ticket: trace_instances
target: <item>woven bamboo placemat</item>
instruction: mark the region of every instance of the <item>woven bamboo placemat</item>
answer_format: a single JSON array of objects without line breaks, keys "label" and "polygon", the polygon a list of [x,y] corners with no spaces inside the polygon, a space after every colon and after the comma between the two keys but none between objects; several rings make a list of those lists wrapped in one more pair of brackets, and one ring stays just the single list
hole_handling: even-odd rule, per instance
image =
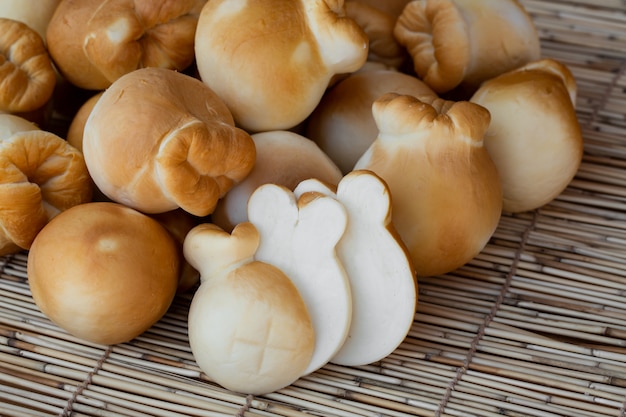
[{"label": "woven bamboo placemat", "polygon": [[89,344],[73,338],[49,322],[34,306],[28,289],[25,252],[0,259],[0,416],[39,416],[62,415],[85,416],[342,416],[537,416],[626,416],[626,2],[617,0],[546,1],[522,0],[540,31],[544,56],[559,59],[570,67],[578,82],[578,112],[585,139],[585,158],[576,179],[555,201],[535,211],[518,215],[504,215],[490,243],[476,259],[457,271],[444,276],[420,279],[420,301],[412,330],[403,344],[384,361],[361,367],[328,366],[278,392],[260,397],[243,396],[222,389],[203,376],[191,356],[186,334],[186,316],[191,296],[178,296],[167,315],[147,333],[128,343],[108,347]]}]

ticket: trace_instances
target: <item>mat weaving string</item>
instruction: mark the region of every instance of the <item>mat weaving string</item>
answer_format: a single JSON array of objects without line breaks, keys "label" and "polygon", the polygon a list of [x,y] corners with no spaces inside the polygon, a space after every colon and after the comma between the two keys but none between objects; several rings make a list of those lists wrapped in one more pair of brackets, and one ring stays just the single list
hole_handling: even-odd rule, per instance
[{"label": "mat weaving string", "polygon": [[250,410],[254,396],[252,395],[247,395],[245,404],[239,409],[235,415],[235,417],[244,417],[246,412]]},{"label": "mat weaving string", "polygon": [[622,77],[626,75],[626,62],[623,62],[617,71],[615,71],[615,75],[607,86],[606,90],[602,97],[601,101],[595,106],[593,106],[591,115],[584,127],[588,129],[594,129],[594,124],[597,120],[600,113],[600,111],[604,110],[608,101],[611,96],[611,92],[616,88],[619,88],[619,81]]},{"label": "mat weaving string", "polygon": [[83,381],[82,385],[78,386],[73,393],[63,410],[59,413],[59,417],[69,417],[72,413],[73,407],[78,398],[85,389],[92,383],[93,377],[95,375],[99,372],[113,350],[113,346],[109,346],[99,359],[93,369],[88,373],[87,378]]},{"label": "mat weaving string", "polygon": [[468,370],[479,344],[485,333],[486,328],[489,326],[498,312],[500,307],[505,299],[517,270],[517,267],[524,251],[531,232],[535,229],[539,215],[537,210],[535,210],[531,221],[524,231],[521,241],[513,259],[508,273],[495,302],[491,309],[480,326],[476,335],[472,341],[462,366],[458,368],[454,378],[449,383],[434,415],[436,417],[440,417],[444,411],[458,382],[461,380]]}]

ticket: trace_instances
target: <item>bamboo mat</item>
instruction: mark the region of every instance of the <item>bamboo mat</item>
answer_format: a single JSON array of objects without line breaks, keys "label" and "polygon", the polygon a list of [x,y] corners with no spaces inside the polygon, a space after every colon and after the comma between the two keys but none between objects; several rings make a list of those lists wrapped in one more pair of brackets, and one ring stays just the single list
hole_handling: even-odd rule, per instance
[{"label": "bamboo mat", "polygon": [[626,2],[619,0],[545,1],[522,0],[538,26],[545,56],[559,59],[570,67],[579,84],[578,111],[586,143],[584,162],[571,186],[552,203],[534,212],[504,216],[490,243],[476,259],[457,271],[444,276],[420,279],[420,301],[413,328],[403,344],[384,361],[361,367],[328,366],[278,392],[260,397],[244,396],[223,390],[201,374],[191,355],[186,336],[186,317],[191,296],[178,296],[167,315],[148,332],[129,343],[107,347],[85,343],[66,334],[43,317],[31,300],[26,277],[26,253],[0,259],[0,415],[5,416],[283,416],[287,417],[310,416],[526,416],[547,417],[626,416]]}]

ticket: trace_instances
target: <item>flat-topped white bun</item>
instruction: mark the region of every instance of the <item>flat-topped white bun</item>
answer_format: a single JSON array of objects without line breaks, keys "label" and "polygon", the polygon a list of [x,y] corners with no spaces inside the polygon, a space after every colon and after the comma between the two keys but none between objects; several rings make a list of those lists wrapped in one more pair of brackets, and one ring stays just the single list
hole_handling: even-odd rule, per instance
[{"label": "flat-topped white bun", "polygon": [[292,191],[274,184],[267,184],[258,188],[250,198],[248,206],[250,222],[255,225],[260,235],[260,244],[254,258],[273,265],[284,271],[298,289],[306,305],[309,312],[316,337],[313,355],[304,374],[313,372],[325,365],[332,359],[343,345],[348,335],[352,314],[352,298],[349,280],[336,252],[336,247],[347,226],[347,214],[344,207],[335,199],[318,193],[306,195],[297,199]]},{"label": "flat-topped white bun", "polygon": [[317,180],[308,180],[300,183],[293,193],[298,196],[319,192],[336,198],[344,207],[348,215],[347,227],[337,246],[337,253],[349,279],[352,297],[352,320],[346,341],[330,362],[350,366],[359,366],[377,362],[392,353],[405,339],[413,323],[417,302],[417,280],[410,256],[391,220],[391,198],[387,185],[373,172],[356,170],[346,175],[340,182],[336,190]]},{"label": "flat-topped white bun", "polygon": [[251,135],[256,147],[256,159],[255,164],[250,173],[246,178],[232,188],[217,204],[216,208],[211,217],[213,223],[228,231],[232,229],[235,225],[248,220],[247,209],[248,199],[255,189],[264,184],[270,183],[284,186],[293,191],[298,183],[308,178],[316,178],[328,183],[336,185],[342,177],[340,170],[330,158],[311,140],[299,134],[289,131],[268,131]]},{"label": "flat-topped white bun", "polygon": [[259,235],[252,223],[238,224],[231,234],[210,223],[200,224],[189,232],[184,243],[184,254],[189,263],[201,272],[201,285],[194,294],[188,315],[189,343],[196,362],[209,378],[226,388],[241,393],[257,395],[269,393],[287,386],[302,376],[311,359],[314,346],[315,335],[307,309],[299,292],[285,273],[275,266],[253,259],[259,243]]}]

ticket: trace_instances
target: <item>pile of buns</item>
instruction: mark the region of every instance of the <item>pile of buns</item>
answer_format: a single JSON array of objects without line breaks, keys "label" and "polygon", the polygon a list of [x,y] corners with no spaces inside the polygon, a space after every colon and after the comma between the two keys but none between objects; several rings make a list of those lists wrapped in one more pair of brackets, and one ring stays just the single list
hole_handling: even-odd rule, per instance
[{"label": "pile of buns", "polygon": [[[380,360],[401,344],[413,320],[419,276],[447,274],[469,262],[486,246],[503,213],[535,210],[557,197],[574,178],[583,157],[583,142],[575,111],[577,83],[565,64],[541,57],[539,38],[530,14],[515,0],[398,0],[384,3],[364,0],[180,0],[19,0],[0,4],[0,120],[0,255],[29,250],[29,277],[35,302],[48,317],[70,333],[95,343],[120,343],[138,336],[164,315],[176,292],[195,291],[189,318],[190,344],[200,368],[218,383],[233,390],[257,394],[279,389],[329,362],[355,366]],[[396,260],[396,268],[376,263],[382,254]],[[120,293],[133,309],[120,309]],[[324,300],[331,292],[337,297],[329,308]],[[69,251],[57,243],[61,239],[77,250]],[[137,302],[154,293],[153,304]],[[89,269],[90,280],[75,281]]]}]

